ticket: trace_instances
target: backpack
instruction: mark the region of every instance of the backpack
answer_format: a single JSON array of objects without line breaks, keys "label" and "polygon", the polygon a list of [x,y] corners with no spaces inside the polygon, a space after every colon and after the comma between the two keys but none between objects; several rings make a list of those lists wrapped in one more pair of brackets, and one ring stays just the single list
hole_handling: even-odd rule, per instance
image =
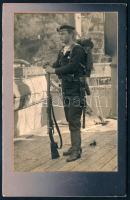
[{"label": "backpack", "polygon": [[87,39],[78,39],[76,40],[77,44],[79,44],[84,50],[86,54],[86,64],[85,66],[81,64],[81,66],[83,70],[83,75],[87,77],[90,77],[91,73],[91,72],[93,69],[93,60],[92,53],[92,49],[94,46],[93,41],[92,43],[91,38]]}]

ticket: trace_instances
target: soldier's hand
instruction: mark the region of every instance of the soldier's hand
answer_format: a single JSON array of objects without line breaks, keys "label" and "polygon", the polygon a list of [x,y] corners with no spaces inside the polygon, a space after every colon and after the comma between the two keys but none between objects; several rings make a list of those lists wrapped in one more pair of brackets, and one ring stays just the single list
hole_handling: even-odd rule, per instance
[{"label": "soldier's hand", "polygon": [[46,68],[46,72],[52,74],[56,73],[55,72],[55,69],[49,66]]}]

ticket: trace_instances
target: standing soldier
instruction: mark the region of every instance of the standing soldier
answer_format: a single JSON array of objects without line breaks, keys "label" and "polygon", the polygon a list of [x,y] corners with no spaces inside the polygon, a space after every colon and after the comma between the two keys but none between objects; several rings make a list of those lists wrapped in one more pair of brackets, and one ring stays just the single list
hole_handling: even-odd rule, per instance
[{"label": "standing soldier", "polygon": [[47,67],[47,72],[50,73],[54,73],[58,75],[59,79],[61,79],[62,90],[63,98],[63,102],[66,120],[67,120],[69,126],[71,142],[71,146],[67,151],[63,152],[64,157],[65,156],[69,156],[66,161],[69,162],[76,160],[81,157],[82,148],[81,147],[81,119],[84,103],[84,97],[85,93],[82,87],[82,84],[80,80],[80,77],[82,73],[82,69],[81,65],[85,65],[86,63],[86,57],[84,49],[78,44],[75,41],[75,28],[69,25],[62,25],[56,30],[60,33],[61,40],[64,44],[64,46],[60,51],[57,60],[53,65],[53,69],[52,67]]}]

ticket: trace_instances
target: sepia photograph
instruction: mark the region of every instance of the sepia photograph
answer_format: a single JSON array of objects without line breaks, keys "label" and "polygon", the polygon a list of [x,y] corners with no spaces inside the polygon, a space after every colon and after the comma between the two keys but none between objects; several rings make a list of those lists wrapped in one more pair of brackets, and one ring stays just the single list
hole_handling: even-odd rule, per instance
[{"label": "sepia photograph", "polygon": [[118,167],[117,158],[118,160],[117,145],[118,134],[117,127],[118,120],[117,105],[118,107],[117,98],[118,93],[117,78],[118,63],[117,63],[118,13],[100,12],[88,12],[84,13],[14,13],[14,84],[13,88],[14,100],[14,170],[26,172],[75,171],[83,171],[87,172],[96,171],[117,171]]},{"label": "sepia photograph", "polygon": [[126,45],[126,4],[80,4],[66,3],[62,4],[58,3],[49,4],[45,3],[7,3],[3,4],[2,25],[2,96],[2,174],[3,178],[2,183],[2,190],[3,196],[14,197],[24,196],[25,197],[58,197],[113,196],[126,196],[126,147],[127,142],[126,119],[127,115],[126,110],[126,95],[127,91],[126,84],[127,75],[126,70],[127,66]]}]

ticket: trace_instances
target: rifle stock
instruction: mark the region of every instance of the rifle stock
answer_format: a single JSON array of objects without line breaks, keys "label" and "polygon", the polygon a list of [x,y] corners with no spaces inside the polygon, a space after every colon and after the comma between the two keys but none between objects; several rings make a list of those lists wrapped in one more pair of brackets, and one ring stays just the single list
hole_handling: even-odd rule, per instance
[{"label": "rifle stock", "polygon": [[56,158],[60,157],[59,154],[58,149],[57,151],[58,147],[58,146],[56,142],[52,143],[52,141],[50,145],[51,147],[51,157],[52,159],[56,159]]}]

